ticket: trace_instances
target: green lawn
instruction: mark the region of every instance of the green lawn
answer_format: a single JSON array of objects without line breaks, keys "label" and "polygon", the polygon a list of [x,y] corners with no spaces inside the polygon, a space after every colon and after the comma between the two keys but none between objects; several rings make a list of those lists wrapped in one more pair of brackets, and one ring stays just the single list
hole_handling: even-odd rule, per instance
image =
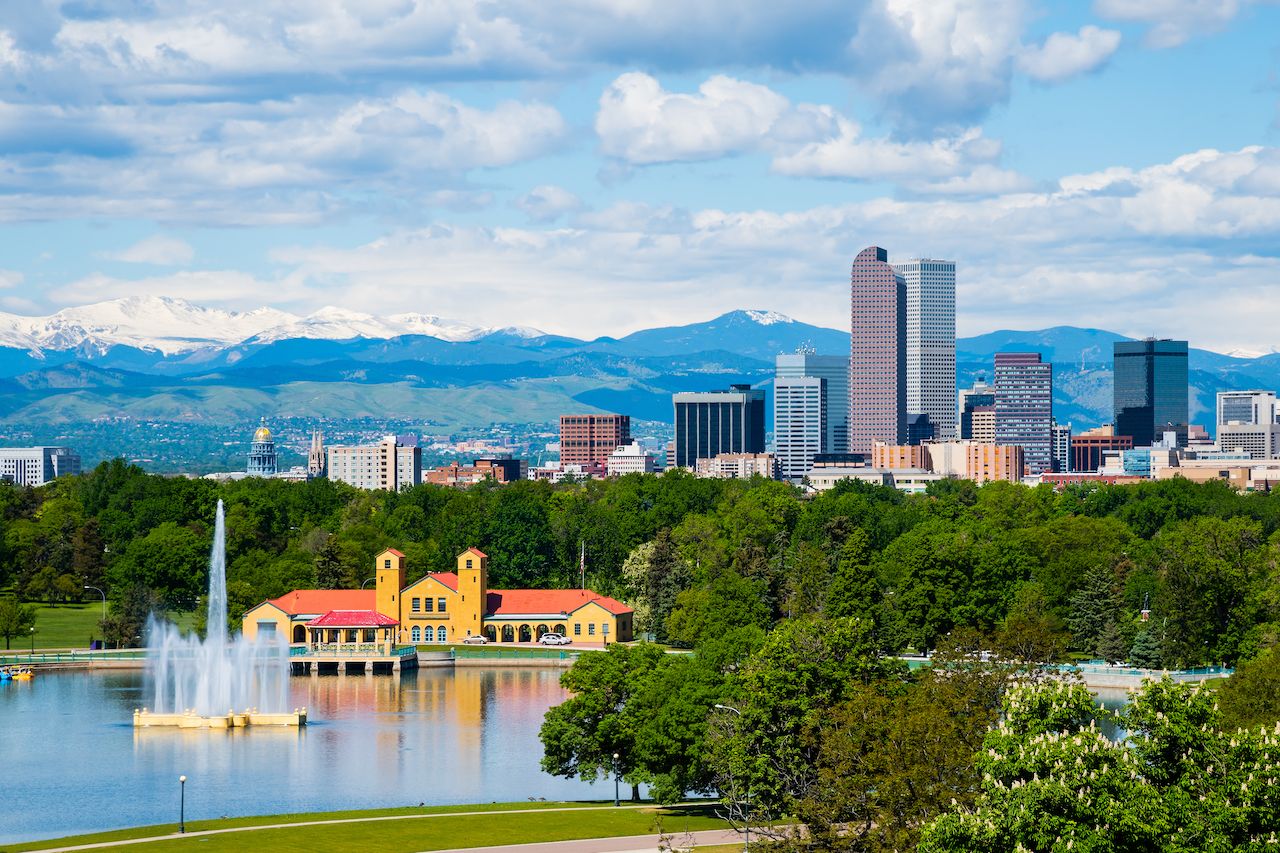
[{"label": "green lawn", "polygon": [[[98,624],[102,616],[102,605],[99,601],[94,603],[53,605],[45,604],[32,604],[36,611],[36,631],[34,639],[36,649],[88,649],[90,639],[97,639],[102,637]],[[177,624],[185,630],[190,630],[196,621],[196,613],[175,614]],[[14,637],[11,646],[14,651],[31,649],[31,639]]]},{"label": "green lawn", "polygon": [[[523,843],[726,828],[726,824],[712,815],[712,806],[702,804],[669,808],[615,809],[595,803],[520,803],[289,815],[188,822],[187,832],[323,820],[354,820],[350,823],[276,828],[183,837],[171,837],[128,848],[147,853],[190,851],[209,853],[265,848],[277,853],[321,853],[325,851],[358,850],[368,853],[398,853],[446,849],[454,847]],[[14,853],[81,844],[117,841],[174,833],[177,826],[165,825],[38,842],[6,848]],[[519,810],[521,814],[453,814],[459,812],[499,812]],[[442,815],[409,819],[386,819],[387,817]]]}]

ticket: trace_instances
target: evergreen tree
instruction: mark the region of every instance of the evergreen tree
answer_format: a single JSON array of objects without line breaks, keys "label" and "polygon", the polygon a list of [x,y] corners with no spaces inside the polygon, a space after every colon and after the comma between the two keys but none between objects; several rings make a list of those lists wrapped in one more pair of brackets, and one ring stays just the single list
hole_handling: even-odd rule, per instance
[{"label": "evergreen tree", "polygon": [[1127,658],[1130,645],[1125,639],[1118,623],[1114,620],[1109,620],[1106,625],[1100,638],[1097,650],[1098,655],[1105,660],[1111,662],[1121,661]]},{"label": "evergreen tree", "polygon": [[1131,664],[1136,667],[1153,669],[1161,666],[1163,657],[1159,642],[1153,629],[1148,625],[1138,632],[1130,651],[1129,659]]},{"label": "evergreen tree", "polygon": [[1071,606],[1069,622],[1077,647],[1091,655],[1103,656],[1100,646],[1108,624],[1114,625],[1119,615],[1120,602],[1116,587],[1114,572],[1109,566],[1097,565],[1087,571],[1080,588],[1071,598]]}]

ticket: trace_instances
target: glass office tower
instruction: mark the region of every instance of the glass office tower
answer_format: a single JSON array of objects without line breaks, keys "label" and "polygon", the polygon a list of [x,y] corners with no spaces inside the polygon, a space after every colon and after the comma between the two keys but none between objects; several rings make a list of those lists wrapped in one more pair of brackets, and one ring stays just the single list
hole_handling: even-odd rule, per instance
[{"label": "glass office tower", "polygon": [[1147,339],[1140,341],[1116,341],[1113,346],[1114,398],[1114,431],[1116,435],[1132,436],[1134,447],[1148,446],[1162,438],[1165,432],[1175,432],[1179,445],[1186,445],[1189,407],[1188,380],[1188,342],[1165,339]]}]

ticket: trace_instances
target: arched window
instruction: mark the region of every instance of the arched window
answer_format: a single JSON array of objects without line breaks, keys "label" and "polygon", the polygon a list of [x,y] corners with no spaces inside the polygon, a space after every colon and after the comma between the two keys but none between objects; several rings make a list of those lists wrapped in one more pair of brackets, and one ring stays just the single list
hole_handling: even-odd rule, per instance
[{"label": "arched window", "polygon": [[445,625],[439,625],[436,630],[436,643],[447,643],[447,631]]},{"label": "arched window", "polygon": [[564,637],[566,634],[566,628],[564,624],[557,624],[555,627],[555,632],[560,634]]},{"label": "arched window", "polygon": [[419,643],[421,640],[421,627],[414,625],[411,630],[411,641],[414,643]]},{"label": "arched window", "polygon": [[293,635],[293,643],[303,643],[306,641],[305,626],[301,625],[294,626]]},{"label": "arched window", "polygon": [[522,624],[519,629],[519,636],[520,642],[532,642],[532,633],[529,625],[526,624]]},{"label": "arched window", "polygon": [[542,636],[548,632],[548,627],[544,624],[539,624],[536,629],[536,639],[540,640]]},{"label": "arched window", "polygon": [[510,625],[504,625],[502,628],[502,642],[514,642],[515,636],[513,627]]}]

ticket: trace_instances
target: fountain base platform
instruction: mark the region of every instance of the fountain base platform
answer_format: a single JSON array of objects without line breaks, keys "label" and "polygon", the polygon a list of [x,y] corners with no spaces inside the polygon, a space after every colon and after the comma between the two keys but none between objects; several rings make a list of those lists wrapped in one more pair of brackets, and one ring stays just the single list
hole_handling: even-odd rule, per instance
[{"label": "fountain base platform", "polygon": [[260,712],[255,709],[238,712],[229,711],[226,715],[203,716],[191,711],[168,713],[153,712],[145,709],[135,709],[133,716],[134,728],[159,727],[190,729],[229,729],[256,726],[283,727],[305,727],[307,720],[307,708],[295,709],[291,712],[273,713]]}]

